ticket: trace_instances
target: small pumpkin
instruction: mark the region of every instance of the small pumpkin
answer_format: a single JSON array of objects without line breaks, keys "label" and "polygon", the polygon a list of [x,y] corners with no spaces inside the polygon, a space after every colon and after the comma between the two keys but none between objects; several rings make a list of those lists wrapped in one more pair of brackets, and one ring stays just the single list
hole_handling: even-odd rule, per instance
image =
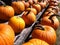
[{"label": "small pumpkin", "polygon": [[34,4],[31,6],[37,10],[37,14],[38,13],[41,11],[41,5],[37,4]]},{"label": "small pumpkin", "polygon": [[47,3],[47,1],[45,0],[46,1],[43,0],[39,3],[37,3],[41,5],[42,9],[44,9],[46,7]]},{"label": "small pumpkin", "polygon": [[11,28],[12,27],[6,24],[0,24],[0,45],[13,45],[14,44],[14,40],[15,36],[13,29]]},{"label": "small pumpkin", "polygon": [[15,33],[19,33],[20,32],[25,28],[25,22],[24,21],[21,17],[15,16],[11,18],[10,19],[8,23],[13,29]]},{"label": "small pumpkin", "polygon": [[31,5],[35,3],[33,2],[37,3],[39,1],[37,0],[30,0],[28,1]]},{"label": "small pumpkin", "polygon": [[29,2],[21,1],[24,3],[25,7],[25,9],[29,7],[30,6]]},{"label": "small pumpkin", "polygon": [[[45,41],[50,44],[50,45],[55,44],[56,40],[56,33],[54,29],[52,27],[45,25],[41,27],[42,26],[38,24],[34,29],[32,33],[32,38],[37,38]],[[44,21],[44,23],[45,23],[45,22]]]},{"label": "small pumpkin", "polygon": [[35,20],[36,22],[36,17],[34,13],[30,11],[25,11],[23,15],[22,16],[23,20],[24,19],[26,26],[29,26],[34,23]]},{"label": "small pumpkin", "polygon": [[13,2],[12,2],[11,6],[13,7],[16,14],[20,14],[21,12],[25,10],[25,6],[23,2],[21,1],[15,1]]},{"label": "small pumpkin", "polygon": [[[5,5],[4,2],[0,2],[2,5],[1,4],[0,7],[0,20],[8,20],[12,17],[14,16],[14,9],[10,6]],[[3,3],[4,4],[2,4],[2,3]]]},{"label": "small pumpkin", "polygon": [[[56,31],[59,26],[59,20],[55,17],[57,16],[52,17],[48,16],[44,16],[46,17],[43,17],[40,23],[40,24],[44,25],[48,25],[52,27],[53,27]],[[51,16],[52,16],[52,15],[51,14]],[[49,18],[50,18],[50,19],[49,20]]]},{"label": "small pumpkin", "polygon": [[21,45],[50,45],[48,43],[42,40],[38,39],[32,39],[27,42]]},{"label": "small pumpkin", "polygon": [[33,12],[36,16],[37,14],[37,10],[34,8],[28,8],[26,9],[27,11],[31,10],[31,12]]}]

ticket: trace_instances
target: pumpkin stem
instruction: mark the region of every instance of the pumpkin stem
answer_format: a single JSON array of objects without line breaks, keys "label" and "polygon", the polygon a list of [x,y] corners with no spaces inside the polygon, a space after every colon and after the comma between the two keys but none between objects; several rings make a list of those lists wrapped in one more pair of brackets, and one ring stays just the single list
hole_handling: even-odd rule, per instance
[{"label": "pumpkin stem", "polygon": [[7,5],[2,1],[0,1],[0,6],[4,5],[5,6]]},{"label": "pumpkin stem", "polygon": [[31,10],[28,10],[26,15],[28,15],[29,14]]},{"label": "pumpkin stem", "polygon": [[60,15],[54,14],[49,17],[49,18],[52,22],[54,25],[54,22],[52,18],[55,16],[56,16],[60,17]]},{"label": "pumpkin stem", "polygon": [[45,30],[44,29],[44,27],[42,25],[38,24],[36,26],[35,24],[35,29]]},{"label": "pumpkin stem", "polygon": [[49,6],[51,7],[48,7],[53,9],[51,10],[56,10],[58,13],[58,8],[56,7]]}]

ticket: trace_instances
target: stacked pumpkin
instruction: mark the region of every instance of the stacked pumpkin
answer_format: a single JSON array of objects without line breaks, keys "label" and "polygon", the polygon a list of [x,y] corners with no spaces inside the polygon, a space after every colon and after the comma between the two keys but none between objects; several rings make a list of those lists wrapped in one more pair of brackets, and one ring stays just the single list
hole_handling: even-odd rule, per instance
[{"label": "stacked pumpkin", "polygon": [[[14,38],[16,33],[20,33],[25,27],[28,27],[32,25],[36,20],[36,15],[45,8],[48,2],[47,0],[43,0],[40,2],[37,1],[39,0],[31,0],[27,1],[27,2],[23,0],[24,1],[15,1],[11,3],[11,6],[6,6],[6,4],[4,4],[4,3],[0,1],[1,5],[0,3],[0,20],[3,21],[8,21],[8,25],[4,24],[0,24],[1,35],[0,33],[1,39],[0,37],[1,42],[0,40],[1,44],[0,45],[13,45],[14,41]],[[50,4],[52,1],[52,5],[51,3],[49,7],[43,16],[41,21],[40,24],[36,25],[33,32],[32,33],[32,38],[36,38],[34,39],[33,39],[28,42],[22,45],[45,45],[43,44],[48,45],[53,45],[56,41],[56,32],[53,30],[56,30],[58,28],[59,24],[59,22],[57,18],[55,17],[57,16],[52,17],[54,16],[50,16],[56,14],[58,11],[57,4],[55,5],[55,2],[57,3],[58,2],[54,0],[54,1],[50,0],[49,1]],[[22,13],[23,11],[22,17],[18,16],[15,16],[15,14],[18,14]],[[41,24],[45,26],[43,26],[39,25]],[[49,26],[46,25],[50,24],[49,25]],[[54,6],[55,6],[56,6],[55,8]],[[39,39],[36,39],[37,38]]]}]

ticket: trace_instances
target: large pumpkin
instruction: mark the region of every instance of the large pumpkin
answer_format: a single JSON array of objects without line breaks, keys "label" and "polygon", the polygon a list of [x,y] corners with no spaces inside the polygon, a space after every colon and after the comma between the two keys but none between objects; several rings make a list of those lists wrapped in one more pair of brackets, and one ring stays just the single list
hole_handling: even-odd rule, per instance
[{"label": "large pumpkin", "polygon": [[0,24],[0,45],[13,45],[14,43],[14,39],[15,35],[13,30],[9,25],[5,24]]},{"label": "large pumpkin", "polygon": [[0,20],[9,20],[10,18],[14,16],[14,9],[10,6],[0,6]]},{"label": "large pumpkin", "polygon": [[[55,30],[51,27],[46,25],[45,26],[44,25],[42,29],[40,25],[36,27],[35,27],[32,33],[32,38],[37,38],[43,40],[52,45],[53,44],[56,42],[56,34]],[[45,22],[44,21],[44,23],[45,23]]]},{"label": "large pumpkin", "polygon": [[32,39],[27,42],[22,45],[50,45],[48,43],[42,40],[38,39]]},{"label": "large pumpkin", "polygon": [[24,21],[21,17],[15,16],[11,18],[10,19],[8,23],[13,29],[15,33],[19,33],[20,32],[25,28],[25,22]]},{"label": "large pumpkin", "polygon": [[23,2],[21,1],[16,1],[18,2],[15,1],[13,2],[11,3],[13,4],[11,4],[14,9],[16,14],[20,14],[21,12],[25,10],[25,6]]}]

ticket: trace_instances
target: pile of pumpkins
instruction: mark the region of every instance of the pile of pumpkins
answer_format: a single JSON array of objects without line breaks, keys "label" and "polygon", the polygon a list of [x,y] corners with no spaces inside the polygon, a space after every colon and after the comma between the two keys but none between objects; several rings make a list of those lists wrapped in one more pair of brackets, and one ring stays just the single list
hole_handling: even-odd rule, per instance
[{"label": "pile of pumpkins", "polygon": [[[0,23],[0,45],[14,45],[14,42],[15,34],[19,33],[25,28],[30,26],[35,22],[37,18],[36,19],[37,14],[43,10],[49,2],[49,7],[46,11],[42,17],[40,22],[34,27],[32,34],[32,39],[27,42],[21,45],[54,45],[56,41],[56,32],[55,32],[59,26],[59,22],[57,18],[55,17],[60,15],[55,15],[57,14],[59,9],[57,5],[58,5],[58,1],[56,0],[43,0],[39,2],[38,0],[29,0],[26,2],[25,0],[19,1],[13,1],[10,6],[5,4],[3,1],[4,0],[0,1],[0,22],[3,21],[8,21],[8,24]],[[23,12],[22,16],[17,16],[22,13]]]}]

